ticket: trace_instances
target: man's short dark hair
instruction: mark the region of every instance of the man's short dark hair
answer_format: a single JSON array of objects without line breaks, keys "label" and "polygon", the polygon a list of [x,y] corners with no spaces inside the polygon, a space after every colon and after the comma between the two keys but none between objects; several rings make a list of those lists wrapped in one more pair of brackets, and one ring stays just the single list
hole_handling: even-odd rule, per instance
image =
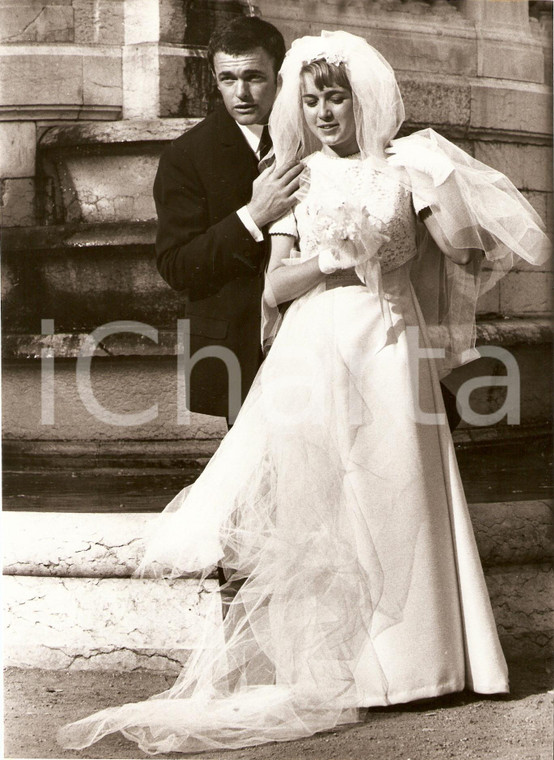
[{"label": "man's short dark hair", "polygon": [[239,16],[227,25],[215,30],[210,39],[207,52],[209,64],[212,69],[214,56],[218,51],[235,56],[241,55],[259,47],[265,50],[272,59],[274,64],[275,74],[279,71],[285,55],[286,49],[283,36],[275,26],[257,17]]}]

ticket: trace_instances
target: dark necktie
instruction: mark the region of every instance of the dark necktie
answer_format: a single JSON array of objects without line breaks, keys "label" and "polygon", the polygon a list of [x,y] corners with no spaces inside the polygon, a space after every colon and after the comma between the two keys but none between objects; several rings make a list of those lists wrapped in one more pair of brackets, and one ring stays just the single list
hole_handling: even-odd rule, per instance
[{"label": "dark necktie", "polygon": [[272,147],[273,149],[272,141],[269,132],[268,126],[264,125],[261,136],[258,150],[260,158],[259,157],[258,170],[261,172],[273,164],[275,159]]},{"label": "dark necktie", "polygon": [[268,126],[266,123],[263,127],[258,149],[260,161],[264,159],[271,149],[272,147],[272,141],[269,132]]}]

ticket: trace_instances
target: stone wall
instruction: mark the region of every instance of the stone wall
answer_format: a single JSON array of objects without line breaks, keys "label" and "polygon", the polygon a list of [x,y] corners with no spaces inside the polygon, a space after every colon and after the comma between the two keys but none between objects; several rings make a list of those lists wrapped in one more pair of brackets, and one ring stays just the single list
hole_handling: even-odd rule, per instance
[{"label": "stone wall", "polygon": [[121,118],[123,97],[121,55],[124,33],[123,19],[124,3],[110,0],[50,0],[38,3],[33,0],[0,0],[0,177],[2,181],[2,222],[4,226],[30,226],[37,222],[36,165],[36,144],[43,126],[52,122],[84,120],[105,120]]},{"label": "stone wall", "polygon": [[50,124],[105,121],[153,116],[205,115],[212,87],[203,49],[215,25],[241,12],[240,3],[207,0],[9,0],[0,0],[0,169],[3,227],[25,227],[41,222],[41,187],[37,185],[37,142]]}]

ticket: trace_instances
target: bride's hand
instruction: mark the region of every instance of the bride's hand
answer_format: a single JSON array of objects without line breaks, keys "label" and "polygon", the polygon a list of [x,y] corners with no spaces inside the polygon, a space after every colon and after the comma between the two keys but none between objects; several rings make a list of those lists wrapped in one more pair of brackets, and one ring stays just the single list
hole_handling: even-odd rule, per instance
[{"label": "bride's hand", "polygon": [[356,242],[349,240],[342,241],[339,249],[325,249],[320,252],[318,258],[320,270],[326,274],[331,274],[336,271],[350,269],[364,263],[369,259],[376,255],[382,244],[391,238],[376,231],[375,231],[370,238],[366,237],[363,241]]},{"label": "bride's hand", "polygon": [[325,219],[330,219],[330,223],[321,236],[321,248],[318,256],[319,268],[325,274],[330,274],[338,270],[350,269],[364,263],[375,256],[383,244],[389,241],[390,237],[385,232],[385,224],[365,208],[362,211],[361,224],[354,225],[352,230],[348,230],[345,224],[336,224],[329,214],[325,214]]}]

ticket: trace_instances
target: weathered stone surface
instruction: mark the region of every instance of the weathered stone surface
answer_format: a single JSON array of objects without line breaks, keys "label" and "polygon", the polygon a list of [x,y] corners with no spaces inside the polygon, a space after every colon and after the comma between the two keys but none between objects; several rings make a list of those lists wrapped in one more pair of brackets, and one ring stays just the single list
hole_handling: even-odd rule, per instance
[{"label": "weathered stone surface", "polygon": [[[545,225],[548,233],[551,234],[553,230],[553,196],[552,192],[523,191],[524,196],[537,212]],[[549,269],[552,265],[551,260],[543,266]]]},{"label": "weathered stone surface", "polygon": [[83,68],[83,102],[105,105],[121,106],[123,98],[122,87],[122,65],[120,56],[91,56]]},{"label": "weathered stone surface", "polygon": [[43,351],[50,351],[54,357],[61,358],[93,357],[100,358],[126,357],[173,356],[177,355],[177,333],[172,331],[157,331],[155,343],[153,338],[143,334],[129,333],[123,321],[119,327],[115,324],[113,333],[95,339],[93,333],[57,333],[53,335],[29,335],[15,334],[4,336],[5,340],[3,354],[4,358],[19,359],[24,358],[31,359],[40,357]]},{"label": "weathered stone surface", "polygon": [[[542,83],[544,75],[544,61],[542,53],[542,46],[536,42],[528,35],[518,35],[519,39],[511,39],[505,34],[501,36],[497,30],[491,34],[487,34],[487,30],[480,30],[479,49],[479,56],[481,63],[478,73],[481,76],[486,77]],[[503,5],[508,5],[504,1]]]},{"label": "weathered stone surface", "polygon": [[507,568],[500,567],[490,569],[485,576],[498,629],[506,654],[512,658],[523,656],[527,658],[551,656],[551,644],[554,637],[554,614],[551,601],[554,597],[554,572],[550,564],[518,566]]},{"label": "weathered stone surface", "polygon": [[[552,93],[549,87],[533,84],[523,84],[515,82],[505,83],[498,79],[490,80],[474,80],[471,84],[471,117],[470,124],[472,128],[479,128],[506,130],[531,134],[550,135],[552,131]],[[499,56],[499,61],[505,63],[506,56]]]},{"label": "weathered stone surface", "polygon": [[[448,74],[470,77],[477,76],[477,47],[475,38],[464,29],[449,29],[449,25],[444,25],[439,35],[436,26],[420,25],[411,18],[403,22],[389,20],[387,25],[374,26],[360,29],[359,21],[354,20],[350,28],[345,27],[340,18],[334,28],[345,28],[354,34],[365,36],[384,56],[396,71],[411,71],[426,72],[439,75]],[[327,28],[324,24],[318,28]]]},{"label": "weathered stone surface", "polygon": [[[129,233],[122,235],[121,244],[110,245],[109,234],[94,233],[99,247],[87,246],[78,232],[73,238],[70,227],[65,238],[71,243],[49,253],[40,248],[20,249],[20,253],[11,251],[2,274],[7,278],[3,314],[5,332],[24,334],[41,333],[40,321],[44,318],[54,319],[56,332],[77,335],[89,332],[108,322],[126,320],[133,320],[168,330],[177,330],[177,319],[184,317],[186,295],[170,289],[157,272],[151,234],[141,237]],[[36,292],[36,281],[44,283],[40,293]],[[33,236],[23,234],[23,242]]]},{"label": "weathered stone surface", "polygon": [[172,118],[170,119],[144,119],[113,121],[101,123],[89,123],[50,127],[42,135],[40,141],[41,149],[80,147],[88,147],[101,145],[112,146],[137,142],[167,142],[172,141],[197,124],[201,120],[194,118]]},{"label": "weathered stone surface", "polygon": [[152,191],[153,182],[159,159],[158,153],[139,155],[126,154],[100,155],[78,154],[69,155],[61,168],[60,176],[67,221],[82,221],[87,223],[120,221],[124,220],[137,221],[155,219],[156,215]]},{"label": "weathered stone surface", "polygon": [[507,274],[500,283],[500,300],[502,314],[549,313],[551,309],[552,287],[552,279],[550,273],[527,271],[514,271]]},{"label": "weathered stone surface", "polygon": [[[157,515],[134,513],[118,514],[15,512],[5,512],[2,521],[4,534],[7,538],[3,554],[4,574],[11,575],[62,577],[130,577],[135,570],[142,555],[144,538]],[[552,540],[549,536],[553,526],[552,504],[548,501],[480,503],[469,506],[482,562],[487,566],[543,562],[553,554]]]},{"label": "weathered stone surface", "polygon": [[170,46],[153,42],[126,46],[123,52],[124,92],[124,118],[180,117],[178,116],[206,116],[207,101],[213,96],[214,85],[204,52],[195,48]]},{"label": "weathered stone surface", "polygon": [[520,37],[527,29],[529,12],[528,8],[517,0],[509,0],[505,2],[469,2],[464,9],[467,16],[476,20],[485,31],[495,30],[502,30],[508,39]]},{"label": "weathered stone surface", "polygon": [[477,314],[500,314],[500,287],[497,285],[479,298],[477,306]]},{"label": "weathered stone surface", "polygon": [[67,45],[16,45],[4,46],[0,52],[0,90],[2,94],[2,103],[0,107],[4,120],[24,120],[96,118],[116,118],[121,110],[121,97],[120,50],[112,47]]},{"label": "weathered stone surface", "polygon": [[2,207],[2,224],[6,227],[16,227],[36,224],[35,205],[35,182],[33,178],[18,178],[16,179],[5,179],[0,182],[0,203]]},{"label": "weathered stone surface", "polygon": [[185,3],[180,0],[133,0],[127,0],[125,7],[125,38],[126,44],[137,44],[145,42],[162,42],[183,46],[191,15],[195,9],[191,7],[193,3]]},{"label": "weathered stone surface", "polygon": [[125,3],[111,0],[72,0],[75,17],[75,42],[110,45],[122,44],[124,40],[124,13]]},{"label": "weathered stone surface", "polygon": [[[5,610],[3,645],[6,665],[58,669],[126,669],[140,667],[177,670],[197,639],[201,622],[208,618],[214,622],[213,640],[217,642],[220,607],[216,581],[207,581],[202,588],[196,581],[181,580],[170,582],[141,580],[11,577],[5,579],[3,590]],[[161,626],[159,610],[163,610]]]},{"label": "weathered stone surface", "polygon": [[20,104],[27,105],[32,103],[49,104],[82,103],[82,78],[83,56],[87,51],[74,46],[64,45],[36,48],[26,45],[17,45],[12,47],[5,46],[0,52],[0,88],[3,104]]},{"label": "weathered stone surface", "polygon": [[553,75],[553,33],[552,12],[541,14],[541,19],[530,18],[530,23],[532,34],[541,42],[544,61],[544,83],[548,84],[552,83]]},{"label": "weathered stone surface", "polygon": [[[531,272],[537,274],[543,273],[546,283],[546,287],[550,287],[551,283],[551,274],[553,270],[554,262],[551,255],[543,264],[537,266],[528,262],[523,259],[517,258],[514,263],[514,266],[511,271],[514,272]],[[502,280],[498,288],[501,289],[502,285]],[[551,310],[552,306],[551,304],[549,310]]]},{"label": "weathered stone surface", "polygon": [[435,125],[447,125],[464,126],[469,124],[470,118],[471,90],[469,84],[464,81],[458,83],[447,77],[438,75],[434,76],[430,82],[428,75],[400,74],[398,79],[406,111],[406,119],[422,126]]},{"label": "weathered stone surface", "polygon": [[34,122],[1,122],[0,127],[0,178],[28,178],[35,176],[36,142],[36,126]]},{"label": "weathered stone surface", "polygon": [[176,54],[175,48],[162,48],[160,52],[160,114],[165,117],[204,117],[207,113],[208,103],[215,99],[217,90],[205,55],[193,49],[179,49]]},{"label": "weathered stone surface", "polygon": [[[214,622],[211,640],[217,642],[221,633],[217,626],[220,610],[216,581],[208,581],[203,591],[193,579],[170,582],[121,579],[70,579],[11,576],[4,581],[5,618],[4,659],[6,665],[58,669],[125,669],[139,667],[174,670],[179,668],[198,636],[202,621],[208,618]],[[486,578],[501,639],[509,657],[549,655],[544,643],[551,641],[554,627],[551,608],[553,573],[550,566],[529,565],[494,569],[487,572]],[[163,625],[159,624],[159,610],[163,610]]]},{"label": "weathered stone surface", "polygon": [[531,346],[543,343],[547,344],[552,341],[550,319],[537,317],[533,319],[511,319],[507,318],[496,320],[486,320],[477,322],[477,344],[491,344],[505,347],[519,345]]},{"label": "weathered stone surface", "polygon": [[546,146],[537,145],[478,141],[475,145],[475,158],[506,174],[518,189],[552,192],[552,149]]},{"label": "weathered stone surface", "polygon": [[164,43],[183,44],[190,20],[190,15],[192,3],[186,4],[178,0],[160,0],[159,5],[159,37]]},{"label": "weathered stone surface", "polygon": [[[178,384],[176,361],[171,357],[154,357],[150,359],[95,359],[92,363],[91,380],[94,397],[107,413],[89,410],[84,406],[76,381],[76,366],[74,361],[55,362],[54,424],[42,424],[40,373],[37,362],[15,364],[4,370],[3,377],[3,434],[8,438],[40,440],[92,440],[116,441],[122,438],[137,440],[186,440],[219,436],[225,429],[225,420],[201,415],[178,416],[177,398],[185,405]],[[149,413],[148,421],[140,420],[143,413]],[[114,415],[130,415],[126,417],[115,419]]]},{"label": "weathered stone surface", "polygon": [[[518,425],[533,425],[546,422],[551,419],[552,377],[552,353],[549,344],[528,345],[517,343],[512,346],[508,345],[504,346],[509,352],[508,357],[501,357],[515,363],[515,367],[511,368],[511,382],[515,381],[514,373],[517,366],[519,377],[519,387],[512,385],[515,394],[511,397],[513,416],[510,425],[514,425],[514,432],[520,429]],[[498,427],[498,432],[505,430],[507,424],[505,404],[506,398],[506,384],[490,385],[490,376],[497,378],[506,375],[506,365],[498,359],[483,356],[475,361],[455,369],[448,377],[448,385],[454,392],[468,380],[477,382],[477,388],[471,392],[470,406],[472,413],[483,415],[493,414],[499,410],[504,408],[504,416],[491,428],[490,420],[484,430],[493,435]],[[494,338],[495,330],[491,329],[488,345],[498,346]],[[474,427],[462,421],[459,432],[466,426],[471,431]],[[514,419],[519,408],[520,421]],[[477,426],[476,430],[483,430]]]},{"label": "weathered stone surface", "polygon": [[72,42],[74,38],[74,20],[73,9],[70,4],[43,2],[39,4],[28,0],[14,0],[10,3],[3,4],[0,8],[0,43],[31,42]]},{"label": "weathered stone surface", "polygon": [[121,107],[121,52],[119,48],[107,46],[91,46],[63,44],[34,46],[15,44],[4,46],[0,52],[0,90],[2,94],[2,110],[13,119],[21,119],[27,113],[27,120],[47,118],[78,118],[81,112],[88,118],[94,118],[94,108],[104,110],[103,118],[115,118]]},{"label": "weathered stone surface", "polygon": [[52,513],[48,514],[5,512],[2,519],[3,534],[7,537],[4,555],[4,575],[68,577],[97,577],[101,578],[130,577],[136,569],[142,550],[142,542],[148,525],[152,523],[153,515],[112,513],[104,515],[92,514]]},{"label": "weathered stone surface", "polygon": [[523,501],[521,502],[501,502],[470,505],[471,517],[482,562],[487,566],[530,563],[541,562],[552,556],[554,547],[552,541],[553,517],[551,501]]},{"label": "weathered stone surface", "polygon": [[144,43],[124,46],[122,59],[124,88],[123,92],[123,119],[152,119],[160,116],[159,48],[158,43]]},{"label": "weathered stone surface", "polygon": [[448,5],[417,3],[397,3],[384,7],[374,4],[369,12],[359,4],[332,1],[314,3],[292,0],[276,3],[271,0],[258,0],[257,4],[265,19],[275,24],[282,32],[288,45],[296,38],[305,34],[318,34],[323,29],[343,29],[367,38],[397,70],[412,70],[472,76],[477,75],[477,49],[474,29],[455,9]]}]

